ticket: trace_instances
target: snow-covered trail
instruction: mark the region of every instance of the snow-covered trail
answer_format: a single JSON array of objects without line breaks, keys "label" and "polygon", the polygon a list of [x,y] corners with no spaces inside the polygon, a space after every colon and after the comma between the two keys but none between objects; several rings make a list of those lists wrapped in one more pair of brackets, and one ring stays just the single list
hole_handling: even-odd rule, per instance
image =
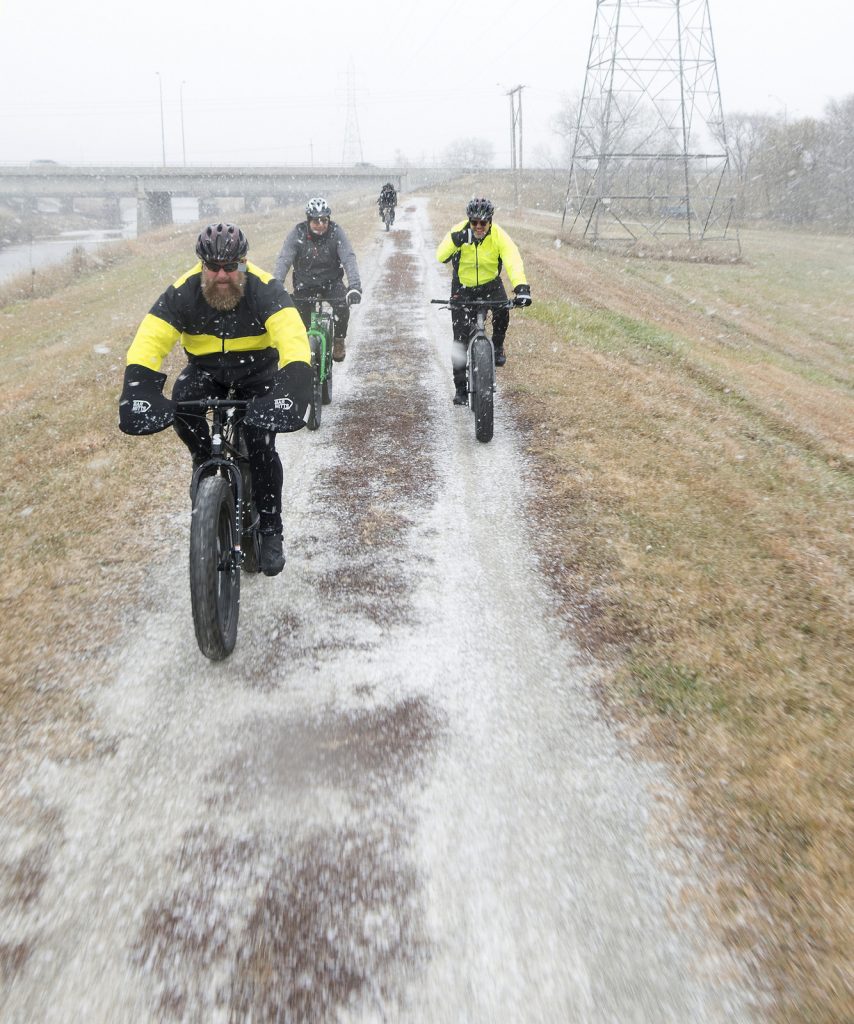
[{"label": "snow-covered trail", "polygon": [[754,1019],[743,973],[712,938],[688,892],[714,884],[699,877],[692,836],[678,833],[679,803],[666,776],[622,747],[589,696],[590,675],[556,623],[548,586],[538,573],[522,457],[498,393],[495,439],[488,446],[475,442],[471,413],[451,405],[450,317],[428,301],[448,293],[423,201],[415,199],[363,260],[366,289],[320,430],[279,440],[291,502],[286,515],[287,566],[281,578],[245,578],[237,650],[225,664],[208,664],[195,648],[186,578],[187,508],[175,508],[150,527],[153,535],[174,534],[173,552],[157,568],[145,606],[136,609],[110,679],[86,683],[100,723],[92,759],[60,764],[40,754],[7,806],[26,808],[0,825],[3,874],[0,1019],[4,1021],[301,1021],[724,1022]]}]

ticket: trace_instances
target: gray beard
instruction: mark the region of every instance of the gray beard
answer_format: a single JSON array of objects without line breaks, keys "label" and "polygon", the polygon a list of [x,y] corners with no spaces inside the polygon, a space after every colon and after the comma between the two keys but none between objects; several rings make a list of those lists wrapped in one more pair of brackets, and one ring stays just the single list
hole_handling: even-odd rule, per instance
[{"label": "gray beard", "polygon": [[227,290],[218,291],[213,280],[202,282],[203,297],[211,307],[219,311],[230,311],[238,305],[245,292],[245,274],[241,273],[236,284],[229,281]]}]

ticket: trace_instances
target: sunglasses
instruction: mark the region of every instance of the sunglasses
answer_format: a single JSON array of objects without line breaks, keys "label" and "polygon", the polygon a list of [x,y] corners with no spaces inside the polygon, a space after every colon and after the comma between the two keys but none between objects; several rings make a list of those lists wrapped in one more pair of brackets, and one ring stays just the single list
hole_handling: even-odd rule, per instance
[{"label": "sunglasses", "polygon": [[484,220],[470,219],[469,223],[473,227],[486,227],[490,224],[490,220]]},{"label": "sunglasses", "polygon": [[310,218],[311,223],[315,223],[326,224],[329,222],[329,218],[326,216],[322,216],[320,217],[314,217]]},{"label": "sunglasses", "polygon": [[240,265],[238,262],[218,263],[212,263],[204,262],[204,265],[207,270],[213,273],[218,273],[221,269],[229,273],[237,271]]}]

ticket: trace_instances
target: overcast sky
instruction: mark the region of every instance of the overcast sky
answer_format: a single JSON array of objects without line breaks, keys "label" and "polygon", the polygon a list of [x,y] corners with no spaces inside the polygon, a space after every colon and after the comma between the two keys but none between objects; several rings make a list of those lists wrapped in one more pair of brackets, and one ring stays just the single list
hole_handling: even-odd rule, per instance
[{"label": "overcast sky", "polygon": [[[168,164],[201,164],[342,163],[349,87],[352,83],[362,160],[390,164],[400,151],[412,162],[440,160],[447,144],[468,135],[493,142],[497,166],[509,164],[510,106],[507,90],[521,83],[526,166],[547,148],[558,149],[549,123],[564,97],[581,94],[596,8],[595,0],[428,0],[424,2],[308,2],[250,3],[96,0],[0,0],[1,77],[0,161],[12,164],[47,158],[68,163],[161,164],[164,146]],[[821,115],[827,101],[854,93],[851,50],[854,39],[854,3],[848,0],[709,0],[724,111],[784,113],[789,119]]]}]

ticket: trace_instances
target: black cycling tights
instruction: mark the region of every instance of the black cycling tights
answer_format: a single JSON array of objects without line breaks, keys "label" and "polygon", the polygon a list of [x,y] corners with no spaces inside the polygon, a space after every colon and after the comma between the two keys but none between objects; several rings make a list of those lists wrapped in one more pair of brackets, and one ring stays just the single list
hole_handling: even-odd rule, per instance
[{"label": "black cycling tights", "polygon": [[[244,426],[253,483],[253,495],[260,514],[262,531],[280,532],[282,528],[281,515],[281,495],[283,483],[283,472],[281,462],[275,447],[275,434],[257,427]],[[189,363],[176,380],[171,397],[177,401],[208,397],[227,397],[229,386],[209,373]],[[174,429],[194,457],[209,457],[211,449],[209,426],[206,420],[199,418],[179,418],[174,421]],[[235,385],[236,398],[250,398],[265,391],[265,382],[271,375],[268,371],[248,378]]]},{"label": "black cycling tights", "polygon": [[[485,284],[473,287],[461,287],[456,278],[452,287],[453,297],[465,300],[507,301],[507,294],[500,277]],[[467,344],[471,325],[475,320],[464,309],[452,309],[452,328],[455,341]],[[495,307],[492,311],[492,339],[495,347],[503,346],[509,324],[509,310]]]}]

